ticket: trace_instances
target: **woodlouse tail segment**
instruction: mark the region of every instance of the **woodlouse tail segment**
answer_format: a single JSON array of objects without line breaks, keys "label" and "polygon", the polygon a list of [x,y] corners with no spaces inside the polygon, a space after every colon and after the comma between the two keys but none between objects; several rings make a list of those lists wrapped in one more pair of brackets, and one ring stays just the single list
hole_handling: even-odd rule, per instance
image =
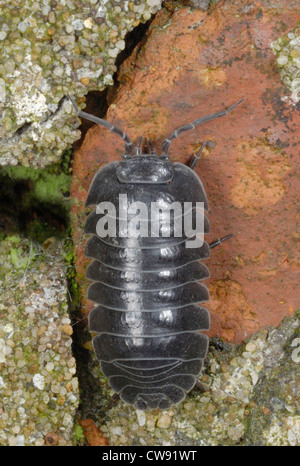
[{"label": "woodlouse tail segment", "polygon": [[126,155],[130,155],[132,153],[134,146],[132,142],[125,132],[124,132],[107,121],[105,120],[80,110],[72,97],[68,95],[68,98],[72,104],[78,116],[85,119],[101,125],[106,127],[112,132],[120,136],[125,142],[125,151]]},{"label": "woodlouse tail segment", "polygon": [[243,98],[225,110],[206,116],[197,119],[190,123],[178,128],[167,138],[163,141],[162,146],[162,152],[161,157],[166,158],[168,157],[168,153],[169,147],[172,141],[178,137],[182,132],[193,129],[197,126],[208,121],[227,115],[230,112],[237,106],[244,101],[245,98]]},{"label": "woodlouse tail segment", "polygon": [[209,248],[211,249],[219,245],[223,242],[229,239],[235,235],[232,234],[230,234],[224,237],[220,238],[217,240],[209,244]]}]

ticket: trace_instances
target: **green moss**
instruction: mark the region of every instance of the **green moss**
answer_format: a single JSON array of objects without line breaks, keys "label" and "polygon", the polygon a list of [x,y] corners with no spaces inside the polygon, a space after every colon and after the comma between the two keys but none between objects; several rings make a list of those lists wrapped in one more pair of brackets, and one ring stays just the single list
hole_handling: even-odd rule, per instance
[{"label": "green moss", "polygon": [[7,235],[6,240],[12,243],[16,243],[16,244],[20,242],[21,239],[19,235],[11,235],[13,236],[8,236]]},{"label": "green moss", "polygon": [[11,231],[18,231],[35,240],[42,243],[48,238],[52,236],[60,238],[64,237],[67,231],[69,223],[70,200],[69,195],[71,180],[71,151],[66,151],[59,164],[54,164],[46,169],[35,169],[31,167],[15,166],[17,167],[4,167],[0,169],[0,211],[1,215],[4,219],[8,219],[7,224],[11,225]]},{"label": "green moss", "polygon": [[23,256],[24,252],[22,248],[11,248],[10,251],[10,258],[13,265],[17,268],[21,269],[25,269],[30,259],[26,257]]},{"label": "green moss", "polygon": [[19,288],[14,288],[24,275],[24,272],[35,259],[38,251],[35,245],[31,242],[30,244],[26,241],[17,235],[7,236],[0,241],[0,254],[2,257],[0,271],[0,280],[2,283],[2,289],[9,288],[7,289],[15,289],[15,295],[16,297],[20,292]]},{"label": "green moss", "polygon": [[71,312],[76,312],[80,305],[80,299],[81,297],[80,292],[80,288],[76,279],[77,273],[76,275],[75,258],[75,254],[73,242],[70,236],[65,239],[64,246],[64,251],[63,255],[66,265],[66,276],[68,283],[68,287],[70,295],[70,304]]},{"label": "green moss", "polygon": [[59,174],[55,173],[51,173],[51,170],[35,169],[28,167],[17,166],[15,167],[3,167],[3,173],[9,176],[14,181],[27,181],[31,182],[32,189],[30,198],[34,198],[38,201],[43,203],[45,202],[54,204],[59,203],[65,204],[68,201],[63,197],[69,191],[70,183],[70,176],[62,172]]},{"label": "green moss", "polygon": [[85,441],[85,438],[82,427],[78,424],[76,423],[74,426],[74,438],[73,440],[75,444],[81,443]]}]

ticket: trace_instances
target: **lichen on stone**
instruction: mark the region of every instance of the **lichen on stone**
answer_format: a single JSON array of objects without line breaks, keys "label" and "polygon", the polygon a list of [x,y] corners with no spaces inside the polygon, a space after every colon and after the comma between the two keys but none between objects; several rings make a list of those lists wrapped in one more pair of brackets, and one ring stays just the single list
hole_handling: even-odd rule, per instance
[{"label": "lichen on stone", "polygon": [[72,107],[65,95],[73,95],[81,106],[84,102],[84,97],[90,90],[102,90],[113,83],[113,76],[116,70],[115,60],[118,55],[125,47],[125,35],[141,22],[147,21],[161,7],[161,0],[137,0],[133,1],[107,0],[54,1],[18,0],[8,2],[0,0],[1,15],[0,20],[0,51],[1,55],[0,76],[0,164],[42,167],[57,161],[64,150],[81,136],[77,128],[79,124]]},{"label": "lichen on stone", "polygon": [[287,34],[272,42],[271,47],[276,56],[276,62],[280,71],[281,79],[291,92],[290,100],[295,104],[300,101],[300,27],[298,26]]}]

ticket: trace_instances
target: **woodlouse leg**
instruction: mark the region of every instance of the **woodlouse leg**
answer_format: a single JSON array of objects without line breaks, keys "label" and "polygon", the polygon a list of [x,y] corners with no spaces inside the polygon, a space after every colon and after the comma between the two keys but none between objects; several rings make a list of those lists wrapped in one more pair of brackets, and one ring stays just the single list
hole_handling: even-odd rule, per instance
[{"label": "woodlouse leg", "polygon": [[209,389],[206,385],[199,381],[197,381],[195,385],[195,389],[196,388],[201,392],[205,392],[209,391]]},{"label": "woodlouse leg", "polygon": [[150,139],[147,138],[147,142],[152,154],[155,155],[157,155],[155,148]]},{"label": "woodlouse leg", "polygon": [[194,158],[190,166],[191,169],[194,170],[197,164],[201,154],[204,148],[207,147],[214,148],[216,144],[215,143],[214,141],[208,140],[206,141],[204,141],[200,149],[194,156]]},{"label": "woodlouse leg", "polygon": [[219,245],[223,242],[231,238],[232,236],[233,238],[233,234],[230,234],[222,238],[220,238],[217,240],[209,244],[210,249],[211,249]]},{"label": "woodlouse leg", "polygon": [[141,153],[141,145],[143,138],[143,136],[141,136],[138,141],[135,149],[135,155],[140,155]]}]

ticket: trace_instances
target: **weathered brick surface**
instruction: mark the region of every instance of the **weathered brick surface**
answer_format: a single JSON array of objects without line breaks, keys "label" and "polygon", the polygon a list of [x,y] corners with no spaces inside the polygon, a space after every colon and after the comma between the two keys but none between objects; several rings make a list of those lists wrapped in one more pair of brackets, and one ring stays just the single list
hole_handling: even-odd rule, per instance
[{"label": "weathered brick surface", "polygon": [[[297,208],[300,183],[296,175],[299,171],[299,115],[289,98],[289,91],[281,82],[274,55],[270,46],[271,42],[295,28],[299,17],[298,2],[289,0],[256,2],[239,1],[220,2],[210,13],[184,8],[171,12],[163,9],[157,15],[148,32],[147,37],[121,67],[118,78],[120,85],[106,118],[125,130],[135,142],[141,134],[151,138],[158,150],[163,139],[179,126],[228,106],[245,96],[246,100],[228,116],[208,123],[193,131],[185,133],[172,143],[170,151],[173,160],[188,161],[204,139],[212,138],[217,144],[215,149],[204,154],[197,168],[209,198],[209,215],[212,227],[209,241],[232,232],[236,236],[221,247],[213,250],[208,265],[212,274],[208,283],[211,293],[210,309],[212,324],[210,333],[238,343],[258,329],[271,324],[278,325],[284,316],[293,313],[299,302],[299,233],[295,232],[298,219]],[[73,208],[75,237],[78,256],[77,264],[83,289],[87,283],[83,277],[86,260],[82,255],[84,243],[82,229],[85,215],[83,206],[89,184],[99,167],[111,160],[119,159],[123,148],[121,140],[102,127],[93,127],[88,132],[81,146],[75,153],[72,195],[76,200]]]}]

